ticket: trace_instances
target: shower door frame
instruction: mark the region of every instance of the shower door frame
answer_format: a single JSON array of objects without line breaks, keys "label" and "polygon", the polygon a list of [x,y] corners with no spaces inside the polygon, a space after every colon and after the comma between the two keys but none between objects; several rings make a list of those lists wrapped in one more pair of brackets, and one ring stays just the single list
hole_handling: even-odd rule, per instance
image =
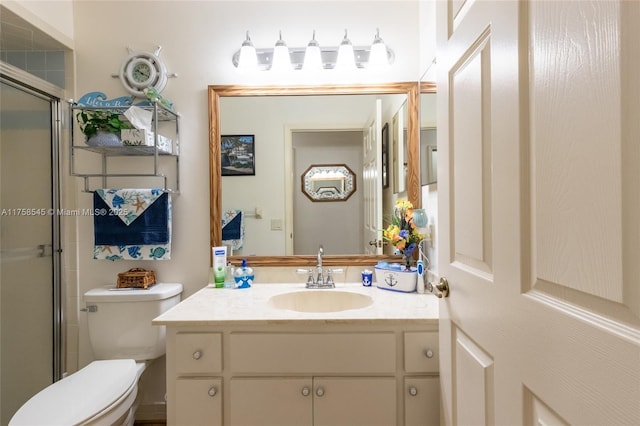
[{"label": "shower door frame", "polygon": [[[0,82],[4,83],[49,102],[51,107],[51,176],[52,192],[51,205],[54,212],[60,211],[61,203],[61,180],[60,176],[61,168],[61,148],[63,113],[61,102],[65,95],[65,90],[16,67],[0,61]],[[52,376],[53,382],[60,380],[65,372],[65,322],[64,311],[65,289],[62,283],[62,253],[61,230],[61,217],[54,213],[52,217],[52,305],[52,345],[53,355]]]}]

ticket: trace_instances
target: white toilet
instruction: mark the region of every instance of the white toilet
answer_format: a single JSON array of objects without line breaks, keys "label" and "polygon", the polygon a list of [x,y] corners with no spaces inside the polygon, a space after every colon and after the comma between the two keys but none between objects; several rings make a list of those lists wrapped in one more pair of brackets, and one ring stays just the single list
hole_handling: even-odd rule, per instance
[{"label": "white toilet", "polygon": [[117,289],[104,287],[90,290],[84,296],[88,319],[88,331],[96,360],[80,370],[49,386],[32,397],[18,410],[9,422],[10,426],[54,425],[58,426],[85,425],[132,425],[135,418],[137,383],[148,362],[165,354],[165,327],[151,325],[152,320],[179,302],[183,288],[180,283],[159,283],[146,290]]}]

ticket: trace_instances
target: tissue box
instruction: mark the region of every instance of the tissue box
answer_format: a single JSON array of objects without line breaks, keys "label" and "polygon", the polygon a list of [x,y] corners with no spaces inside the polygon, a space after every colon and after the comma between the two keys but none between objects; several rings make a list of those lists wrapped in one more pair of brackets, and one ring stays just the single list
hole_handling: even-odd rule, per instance
[{"label": "tissue box", "polygon": [[[124,146],[155,146],[154,136],[154,132],[146,129],[121,129],[121,139]],[[172,153],[172,140],[162,135],[158,135],[158,150],[170,154]]]},{"label": "tissue box", "polygon": [[378,288],[402,292],[413,292],[416,290],[417,282],[417,270],[413,267],[410,271],[404,270],[386,269],[375,266],[376,285]]}]

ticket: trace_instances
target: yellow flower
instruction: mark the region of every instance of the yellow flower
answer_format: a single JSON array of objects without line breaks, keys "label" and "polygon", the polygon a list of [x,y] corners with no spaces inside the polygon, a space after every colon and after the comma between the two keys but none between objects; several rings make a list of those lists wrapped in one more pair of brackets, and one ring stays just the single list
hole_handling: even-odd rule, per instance
[{"label": "yellow flower", "polygon": [[422,234],[419,234],[418,229],[413,220],[413,207],[412,203],[405,199],[398,199],[394,209],[394,214],[391,219],[391,223],[383,232],[383,239],[389,242],[406,257],[410,257],[420,241],[424,238]]}]

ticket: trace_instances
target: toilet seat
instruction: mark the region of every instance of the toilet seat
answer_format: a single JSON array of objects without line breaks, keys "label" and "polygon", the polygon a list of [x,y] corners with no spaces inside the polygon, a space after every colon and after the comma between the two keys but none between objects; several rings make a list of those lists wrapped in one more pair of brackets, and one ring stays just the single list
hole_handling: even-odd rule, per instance
[{"label": "toilet seat", "polygon": [[17,411],[9,423],[12,426],[52,425],[113,424],[120,418],[127,415],[136,397],[139,368],[134,360],[129,359],[94,361],[82,369],[51,385],[36,394]]}]

